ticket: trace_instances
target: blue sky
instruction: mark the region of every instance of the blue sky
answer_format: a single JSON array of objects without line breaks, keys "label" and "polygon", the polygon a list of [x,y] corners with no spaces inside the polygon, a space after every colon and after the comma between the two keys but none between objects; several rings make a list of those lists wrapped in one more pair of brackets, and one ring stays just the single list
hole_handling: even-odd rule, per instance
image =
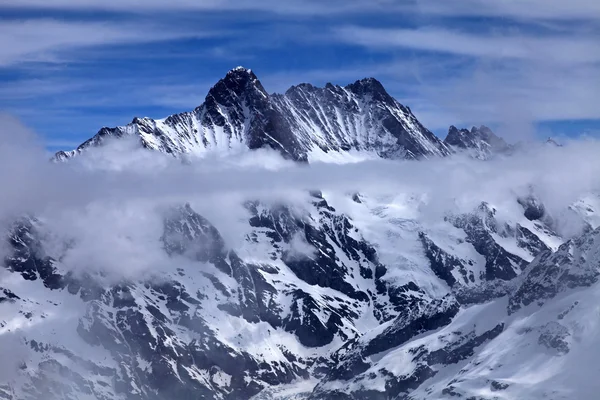
[{"label": "blue sky", "polygon": [[191,109],[201,104],[208,89],[230,69],[238,65],[252,68],[269,92],[284,92],[289,86],[302,82],[346,84],[370,75],[380,80],[392,95],[410,108],[425,125],[443,138],[450,124],[461,126],[487,123],[512,142],[550,136],[597,135],[600,131],[600,3],[596,0],[409,0],[405,1],[375,0],[317,1],[309,0],[176,0],[0,0],[0,110],[15,115],[41,135],[49,150],[70,149],[94,134],[101,127],[128,123],[136,116],[162,117]]}]

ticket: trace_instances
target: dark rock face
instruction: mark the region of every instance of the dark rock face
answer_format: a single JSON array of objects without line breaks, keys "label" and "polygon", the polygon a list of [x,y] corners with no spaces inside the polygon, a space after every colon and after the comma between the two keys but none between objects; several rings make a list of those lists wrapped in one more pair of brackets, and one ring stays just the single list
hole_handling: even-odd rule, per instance
[{"label": "dark rock face", "polygon": [[13,302],[16,300],[21,299],[11,291],[7,289],[1,288],[0,289],[0,303],[7,301],[9,302]]},{"label": "dark rock face", "polygon": [[436,329],[449,323],[459,310],[459,306],[453,297],[447,297],[442,299],[433,301],[425,305],[421,312],[415,312],[411,310],[406,310],[404,314],[399,315],[391,326],[383,331],[380,335],[365,345],[363,355],[368,356],[390,349],[397,346],[408,340],[412,337],[423,332]]},{"label": "dark rock face", "polygon": [[600,230],[596,229],[577,238],[567,242],[560,246],[556,252],[546,251],[536,258],[527,268],[519,279],[517,288],[510,296],[508,308],[509,313],[514,312],[525,306],[535,303],[541,305],[547,300],[553,298],[559,293],[572,288],[589,286],[597,282],[600,272],[596,266],[586,261],[591,255],[595,255],[598,250],[598,238],[600,234]]},{"label": "dark rock face", "polygon": [[[282,206],[266,208],[249,202],[250,226],[266,236],[272,245],[274,259],[280,260],[304,282],[333,290],[332,295],[317,296],[292,285],[276,288],[273,284],[280,272],[277,267],[247,263],[234,251],[228,248],[217,229],[188,205],[174,209],[166,215],[161,239],[166,253],[175,259],[196,263],[200,270],[194,276],[179,267],[170,278],[140,282],[124,282],[110,286],[99,286],[91,275],[76,278],[71,273],[61,274],[54,266],[55,261],[45,255],[35,227],[36,220],[26,220],[16,225],[8,243],[14,251],[4,262],[7,268],[29,280],[42,279],[48,289],[65,291],[82,299],[86,303],[87,313],[78,321],[77,334],[85,343],[108,351],[120,367],[103,370],[103,376],[118,376],[116,380],[106,383],[113,391],[130,399],[192,398],[196,397],[234,399],[250,397],[266,387],[309,377],[308,369],[319,360],[304,359],[282,348],[285,361],[265,362],[255,355],[224,343],[207,317],[212,312],[204,309],[207,301],[216,301],[218,310],[253,324],[267,324],[273,329],[281,329],[296,336],[301,345],[317,348],[331,343],[336,336],[346,341],[361,308],[374,304],[373,313],[383,320],[394,318],[397,312],[387,302],[403,308],[419,288],[413,284],[405,288],[397,288],[382,281],[387,269],[379,263],[375,249],[362,239],[349,219],[332,208],[318,192],[313,192],[313,204],[319,211],[316,219],[301,211]],[[88,381],[68,366],[59,362],[46,367],[78,382],[71,390],[73,399],[83,392],[102,398],[96,382]],[[299,236],[313,250],[306,254],[297,254],[291,246]],[[0,303],[22,300],[15,294],[4,289],[0,294]],[[68,351],[62,348],[50,348],[38,343],[35,347],[49,354]],[[52,377],[40,371],[39,384],[52,385]],[[290,299],[290,309],[285,313],[279,301],[282,295]],[[371,283],[365,288],[352,283],[352,276]],[[80,370],[88,371],[101,367],[91,362]],[[426,330],[429,323],[425,320],[416,324]],[[348,296],[346,300],[334,297],[333,293]],[[207,381],[198,381],[198,375],[206,376]],[[200,290],[190,289],[203,282]],[[41,394],[32,392],[32,399]],[[376,286],[382,295],[374,293]]]},{"label": "dark rock face", "polygon": [[474,277],[472,272],[467,270],[465,266],[468,262],[446,252],[438,246],[422,232],[420,232],[419,237],[425,251],[425,254],[429,261],[433,271],[438,277],[446,282],[450,287],[454,286],[457,282],[456,278],[453,276],[452,271],[457,270],[459,271],[465,284],[474,282]]},{"label": "dark rock face", "polygon": [[543,204],[534,196],[531,195],[526,197],[518,199],[519,204],[524,208],[524,214],[526,218],[532,221],[539,220],[543,218],[545,214],[545,208]]},{"label": "dark rock face", "polygon": [[564,355],[568,353],[570,349],[569,348],[568,338],[570,334],[569,330],[558,322],[552,321],[542,327],[540,335],[538,339],[538,344],[546,347],[547,349],[555,351],[559,355]]},{"label": "dark rock face", "polygon": [[[454,217],[450,219],[453,225],[464,230],[467,236],[467,242],[471,243],[477,252],[485,257],[486,261],[485,270],[485,276],[486,280],[510,280],[516,277],[518,272],[528,263],[518,256],[507,251],[494,240],[492,233],[498,234],[498,228],[494,217],[496,210],[492,208],[486,203],[482,203],[476,212],[458,217]],[[526,235],[525,231],[522,227],[520,235]],[[536,246],[541,246],[536,241]]]},{"label": "dark rock face", "polygon": [[499,391],[506,390],[510,385],[508,384],[496,381],[492,381],[490,384],[490,389],[493,391]]},{"label": "dark rock face", "polygon": [[43,249],[40,243],[35,225],[38,222],[32,218],[24,218],[15,223],[8,239],[12,254],[7,257],[4,262],[11,271],[20,273],[26,280],[34,280],[41,279],[46,287],[52,289],[59,289],[64,287],[66,283],[62,276],[58,274],[54,265],[54,260],[44,254]]},{"label": "dark rock face", "polygon": [[[389,326],[373,339],[366,342],[356,340],[347,342],[333,357],[333,362],[330,370],[323,382],[342,380],[349,381],[355,379],[368,370],[372,365],[369,357],[392,349],[402,344],[418,334],[436,329],[449,323],[459,309],[458,304],[451,296],[443,299],[433,301],[427,304],[423,303],[420,307],[405,309]],[[422,371],[416,371],[415,375],[401,380],[390,374],[390,390],[386,395],[394,395],[407,388],[413,388],[422,382],[414,376],[423,377],[432,376],[426,369]],[[319,384],[310,399],[336,398],[337,393],[329,391]],[[376,394],[359,393],[350,395],[350,399],[359,398],[370,398]]]},{"label": "dark rock face", "polygon": [[416,158],[447,155],[450,151],[436,136],[420,124],[408,108],[400,104],[387,93],[380,82],[372,78],[364,79],[344,87],[327,84],[325,88],[316,88],[309,84],[294,86],[283,95],[269,95],[251,70],[239,67],[232,70],[211,88],[203,104],[192,111],[170,116],[163,120],[135,117],[129,125],[113,128],[102,128],[94,137],[83,143],[75,151],[59,151],[54,158],[55,162],[65,160],[89,148],[104,144],[107,139],[134,135],[143,147],[174,155],[212,151],[226,151],[243,148],[249,149],[270,148],[277,151],[286,158],[301,162],[306,162],[309,152],[316,150],[323,152],[357,150],[373,152],[387,158]]},{"label": "dark rock face", "polygon": [[[439,335],[437,339],[445,345],[436,350],[430,350],[424,345],[409,347],[406,351],[414,365],[412,373],[399,376],[383,368],[373,371],[371,362],[366,353],[359,355],[353,351],[347,359],[354,363],[341,366],[335,375],[328,375],[325,380],[316,387],[310,399],[335,399],[339,398],[356,399],[381,399],[400,398],[404,395],[411,399],[410,392],[418,387],[428,379],[436,375],[440,365],[451,365],[470,358],[475,352],[476,348],[492,340],[501,334],[504,329],[504,324],[500,323],[494,327],[478,335],[474,331],[466,333],[455,332],[450,335]],[[352,380],[352,382],[365,382],[372,379],[380,379],[385,378],[385,391],[380,391],[365,389],[359,389],[350,391],[337,389],[329,390],[326,384],[327,380],[333,379]],[[451,385],[443,390],[442,394],[456,393]]]},{"label": "dark rock face", "polygon": [[473,333],[462,337],[458,340],[438,350],[428,353],[425,358],[429,364],[442,364],[446,365],[451,364],[455,364],[472,356],[475,348],[492,339],[501,334],[504,329],[504,324],[500,323],[490,330],[478,336]]},{"label": "dark rock face", "polygon": [[341,325],[341,317],[334,312],[331,313],[327,321],[324,324],[317,315],[322,309],[309,294],[299,290],[293,291],[293,301],[290,314],[283,322],[284,329],[295,334],[303,345],[309,347],[316,347],[323,346],[329,343],[334,339],[334,335],[339,332],[338,326]]},{"label": "dark rock face", "polygon": [[532,232],[528,229],[524,227],[517,223],[515,234],[517,246],[526,250],[531,254],[538,254],[547,251],[551,249]]},{"label": "dark rock face", "polygon": [[512,288],[512,281],[507,281],[498,280],[494,281],[487,281],[475,286],[461,286],[454,289],[453,292],[457,300],[461,305],[466,306],[476,304],[482,304],[491,301],[491,300],[505,296],[511,292]]}]

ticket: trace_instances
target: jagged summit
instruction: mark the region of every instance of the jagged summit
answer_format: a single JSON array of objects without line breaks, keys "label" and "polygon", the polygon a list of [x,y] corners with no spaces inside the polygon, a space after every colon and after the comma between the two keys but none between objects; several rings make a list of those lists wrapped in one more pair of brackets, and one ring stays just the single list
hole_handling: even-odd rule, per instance
[{"label": "jagged summit", "polygon": [[228,72],[228,73],[241,72],[252,73],[252,70],[248,68],[246,68],[242,66],[237,66]]},{"label": "jagged summit", "polygon": [[374,78],[371,77],[358,80],[353,83],[346,86],[346,89],[350,90],[350,91],[359,95],[370,95],[379,100],[388,101],[392,100],[392,98],[387,92],[381,82]]},{"label": "jagged summit", "polygon": [[285,93],[285,95],[293,95],[299,91],[316,92],[321,92],[328,91],[332,93],[338,93],[344,90],[359,96],[372,96],[375,101],[395,101],[387,92],[382,84],[377,79],[370,77],[357,80],[353,83],[343,86],[337,85],[330,82],[326,83],[323,88],[316,87],[310,83],[301,83],[290,87]]},{"label": "jagged summit", "polygon": [[206,101],[214,100],[218,103],[230,106],[236,101],[238,96],[244,96],[248,98],[252,96],[257,96],[267,98],[268,95],[261,83],[251,69],[247,69],[240,66],[229,71],[224,78],[220,79],[209,91],[206,98]]},{"label": "jagged summit", "polygon": [[482,125],[478,127],[473,126],[470,131],[467,129],[459,129],[452,125],[449,128],[448,134],[444,141],[444,143],[455,151],[466,151],[476,158],[481,159],[487,159],[495,154],[509,151],[512,147],[494,133],[489,127]]},{"label": "jagged summit", "polygon": [[88,148],[102,144],[107,137],[137,136],[143,147],[174,155],[238,152],[266,147],[278,151],[285,157],[298,161],[328,158],[331,154],[353,151],[375,154],[385,158],[417,158],[450,154],[448,148],[418,121],[408,108],[400,104],[386,92],[382,84],[374,78],[365,78],[343,87],[329,83],[323,89],[306,83],[293,86],[284,93],[269,95],[253,71],[240,66],[231,70],[209,90],[204,103],[192,111],[172,115],[164,119],[136,118],[128,125],[114,128],[103,128],[93,137],[73,151],[56,153],[55,160],[62,160],[73,156]]}]

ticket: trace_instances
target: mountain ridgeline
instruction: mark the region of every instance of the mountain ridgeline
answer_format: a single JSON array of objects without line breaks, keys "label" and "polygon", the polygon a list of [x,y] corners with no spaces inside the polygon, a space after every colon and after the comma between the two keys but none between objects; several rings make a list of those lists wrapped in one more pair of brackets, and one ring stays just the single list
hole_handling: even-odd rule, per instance
[{"label": "mountain ridgeline", "polygon": [[470,132],[451,127],[446,141],[442,141],[420,123],[408,107],[404,106],[388,94],[380,82],[373,78],[362,79],[343,87],[329,83],[322,89],[306,83],[290,87],[284,94],[268,94],[252,70],[237,66],[210,89],[203,104],[192,111],[173,115],[163,119],[135,118],[129,125],[113,128],[105,127],[75,150],[58,152],[54,158],[62,160],[102,143],[110,137],[135,136],[145,148],[175,155],[180,154],[202,155],[208,153],[226,153],[263,148],[274,149],[286,158],[302,162],[323,158],[329,153],[364,152],[391,159],[413,159],[449,155],[454,151],[472,149],[477,150],[477,157],[484,158],[496,151],[505,151],[509,146],[485,127],[475,128]]}]

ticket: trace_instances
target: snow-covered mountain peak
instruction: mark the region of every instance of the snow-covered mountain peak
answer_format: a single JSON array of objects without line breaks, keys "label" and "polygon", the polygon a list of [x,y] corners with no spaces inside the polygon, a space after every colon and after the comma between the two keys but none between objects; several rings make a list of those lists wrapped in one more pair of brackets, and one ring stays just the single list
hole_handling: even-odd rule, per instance
[{"label": "snow-covered mountain peak", "polygon": [[187,154],[202,156],[209,154],[229,154],[261,148],[270,148],[295,161],[331,160],[342,161],[351,153],[354,158],[358,152],[363,157],[404,158],[410,159],[450,154],[446,145],[422,125],[407,107],[402,105],[387,93],[382,84],[374,78],[364,78],[344,87],[331,84],[321,88],[306,83],[293,86],[283,94],[269,95],[253,71],[243,67],[236,67],[230,71],[209,90],[204,103],[192,111],[171,115],[164,119],[136,118],[128,125],[114,128],[103,128],[93,137],[74,150],[60,152],[55,155],[55,160],[64,160],[103,143],[106,139],[127,136],[137,137],[144,148],[174,155]]},{"label": "snow-covered mountain peak", "polygon": [[265,100],[269,97],[263,86],[254,73],[249,69],[239,66],[227,72],[225,77],[221,79],[210,89],[206,98],[205,104],[213,101],[217,104],[231,106],[237,102],[242,98],[247,101],[252,101],[254,97]]},{"label": "snow-covered mountain peak", "polygon": [[382,84],[376,79],[372,77],[358,80],[353,83],[346,86],[346,89],[358,95],[368,95],[372,96],[374,100],[379,101],[393,102],[393,98],[389,95]]}]

